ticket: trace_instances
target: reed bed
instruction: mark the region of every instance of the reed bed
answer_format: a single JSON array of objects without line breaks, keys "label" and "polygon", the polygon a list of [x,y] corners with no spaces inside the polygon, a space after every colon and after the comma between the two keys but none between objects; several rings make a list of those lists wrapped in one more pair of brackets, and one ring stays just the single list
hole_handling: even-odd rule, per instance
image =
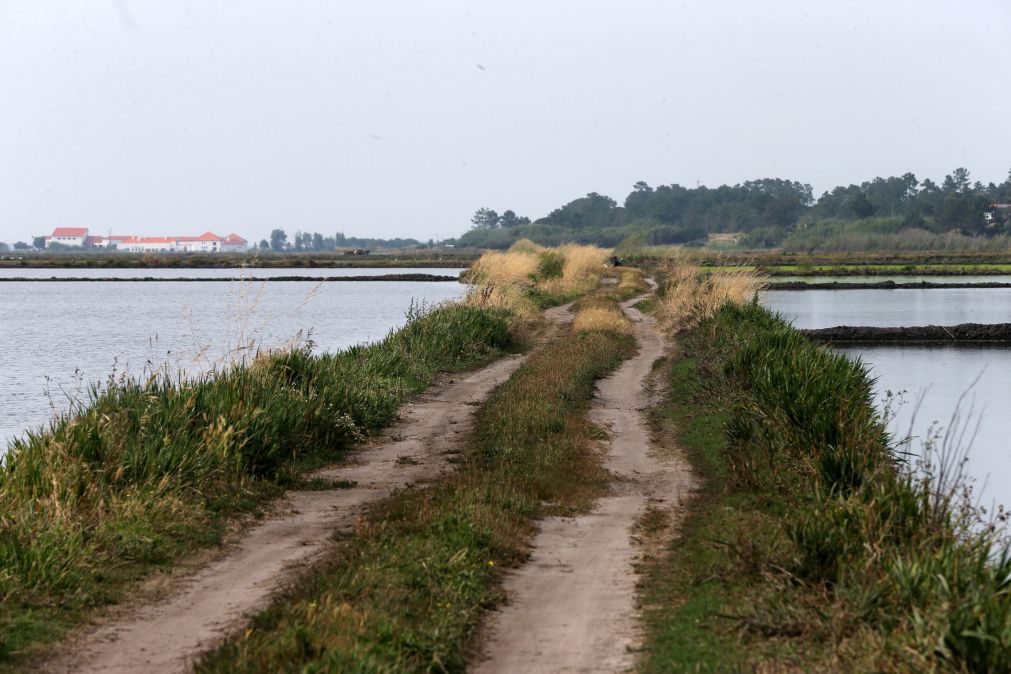
[{"label": "reed bed", "polygon": [[92,389],[88,398],[48,426],[14,442],[0,470],[0,660],[73,618],[78,611],[115,599],[129,581],[193,548],[217,541],[227,516],[253,507],[291,481],[300,462],[333,460],[363,436],[391,422],[406,396],[427,386],[439,370],[468,368],[511,346],[513,340],[507,311],[449,304],[432,309],[413,309],[406,326],[381,342],[333,353],[313,354],[309,345],[268,355],[192,380],[153,374],[145,379],[125,379]]}]

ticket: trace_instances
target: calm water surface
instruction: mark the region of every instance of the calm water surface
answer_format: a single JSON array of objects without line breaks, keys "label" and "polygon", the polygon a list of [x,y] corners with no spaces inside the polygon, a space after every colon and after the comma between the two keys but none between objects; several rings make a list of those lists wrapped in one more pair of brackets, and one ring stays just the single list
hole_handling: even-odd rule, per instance
[{"label": "calm water surface", "polygon": [[[463,296],[467,287],[455,282],[261,283],[179,282],[155,281],[143,283],[4,283],[0,288],[0,372],[0,453],[10,439],[49,421],[54,411],[66,410],[68,396],[79,396],[88,382],[104,380],[111,372],[142,373],[146,367],[168,365],[174,369],[196,374],[260,348],[284,345],[301,333],[309,334],[319,350],[331,350],[383,338],[390,329],[401,325],[412,302],[436,303]],[[420,273],[445,273],[445,270],[422,269]]]},{"label": "calm water surface", "polygon": [[965,275],[961,276],[941,275],[896,275],[892,276],[783,276],[769,277],[769,282],[787,282],[798,281],[812,283],[831,283],[836,282],[859,283],[876,283],[886,281],[892,281],[896,283],[917,283],[921,282],[944,283],[1011,283],[1011,275]]},{"label": "calm water surface", "polygon": [[[901,393],[905,402],[893,410],[895,415],[888,428],[897,437],[914,436],[910,449],[917,452],[933,429],[952,430],[959,435],[965,430],[963,445],[968,445],[967,473],[974,482],[974,492],[981,504],[989,508],[996,504],[1011,505],[1011,413],[1011,349],[1003,347],[929,346],[860,346],[837,348],[841,352],[861,359],[870,369],[882,408],[887,392]],[[970,289],[962,290],[889,290],[765,292],[762,303],[789,318],[799,328],[816,328],[849,325],[881,326],[950,325],[968,322],[986,323],[1011,322],[1011,289]]]},{"label": "calm water surface", "polygon": [[259,268],[256,267],[195,269],[191,268],[128,268],[116,269],[12,268],[0,268],[0,278],[181,278],[226,278],[233,279],[266,278],[282,276],[304,276],[313,277],[336,276],[375,276],[393,274],[423,273],[448,276],[457,276],[465,269],[461,268]]},{"label": "calm water surface", "polygon": [[932,325],[955,325],[965,323],[1011,323],[1011,288],[971,289],[922,289],[767,291],[761,294],[762,303],[769,308],[782,314],[800,328],[823,328],[843,325],[891,327]]}]

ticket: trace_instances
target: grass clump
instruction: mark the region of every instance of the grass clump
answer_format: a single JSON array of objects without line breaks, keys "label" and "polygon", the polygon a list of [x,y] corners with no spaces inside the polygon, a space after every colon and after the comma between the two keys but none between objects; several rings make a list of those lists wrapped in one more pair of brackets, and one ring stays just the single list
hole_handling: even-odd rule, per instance
[{"label": "grass clump", "polygon": [[[1003,541],[963,499],[958,476],[902,464],[874,406],[869,378],[861,365],[804,340],[791,327],[755,304],[727,304],[684,336],[676,380],[670,414],[682,427],[682,439],[707,477],[707,489],[687,525],[681,546],[652,568],[647,590],[662,607],[650,613],[651,636],[645,671],[717,671],[738,667],[766,670],[988,672],[1011,669],[1011,557]],[[680,630],[711,649],[700,664],[689,662],[692,652],[670,635]],[[676,574],[680,582],[675,589],[664,577]],[[691,555],[706,555],[707,563],[700,566]]]},{"label": "grass clump", "polygon": [[658,271],[663,281],[657,293],[655,312],[661,325],[670,333],[675,334],[691,329],[706,319],[711,317],[726,303],[743,303],[751,300],[764,283],[764,277],[751,269],[716,270],[708,273],[689,263],[686,258],[675,257],[666,261]]},{"label": "grass clump", "polygon": [[364,435],[391,422],[405,397],[428,386],[438,371],[471,367],[512,344],[507,312],[449,304],[429,310],[413,310],[405,327],[378,343],[329,354],[313,354],[308,346],[270,355],[192,380],[153,375],[146,379],[126,379],[91,389],[90,397],[44,429],[12,443],[0,474],[0,655],[20,652],[35,640],[52,637],[59,629],[39,630],[39,621],[59,626],[75,621],[81,612],[118,598],[129,581],[193,548],[217,542],[228,516],[255,506],[291,482],[299,461],[331,461]]},{"label": "grass clump", "polygon": [[479,409],[476,428],[454,474],[425,488],[400,492],[369,513],[351,539],[336,547],[329,565],[305,580],[296,592],[259,616],[250,629],[228,641],[198,664],[197,672],[412,671],[465,671],[473,637],[486,610],[502,599],[498,587],[502,569],[522,563],[538,517],[551,513],[571,513],[586,508],[605,487],[608,478],[595,445],[596,430],[585,415],[595,382],[635,350],[632,337],[611,331],[576,332],[566,329],[553,341],[542,346]]},{"label": "grass clump", "polygon": [[569,244],[555,248],[544,248],[522,239],[505,252],[487,252],[465,273],[465,280],[475,285],[469,301],[478,306],[503,306],[529,314],[541,308],[562,304],[590,291],[598,285],[605,271],[610,252],[597,247]]}]

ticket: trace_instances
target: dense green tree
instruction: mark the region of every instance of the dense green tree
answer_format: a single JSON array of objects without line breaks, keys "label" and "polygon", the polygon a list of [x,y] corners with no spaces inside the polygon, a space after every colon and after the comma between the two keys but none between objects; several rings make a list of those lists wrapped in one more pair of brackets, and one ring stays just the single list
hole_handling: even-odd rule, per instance
[{"label": "dense green tree", "polygon": [[44,236],[38,236],[33,238],[32,246],[35,248],[40,250],[45,248],[46,240]]},{"label": "dense green tree", "polygon": [[498,218],[498,226],[502,228],[507,228],[525,225],[530,223],[530,218],[519,216],[512,210],[507,210]]},{"label": "dense green tree", "polygon": [[499,215],[495,210],[488,208],[479,208],[474,214],[471,219],[474,228],[481,229],[495,229],[499,227]]},{"label": "dense green tree", "polygon": [[271,231],[270,238],[270,246],[273,251],[278,252],[283,251],[287,244],[287,236],[283,229],[275,229]]},{"label": "dense green tree", "polygon": [[955,169],[952,174],[946,175],[942,185],[942,191],[948,194],[955,193],[964,193],[969,191],[970,183],[970,175],[968,170],[960,167]]}]

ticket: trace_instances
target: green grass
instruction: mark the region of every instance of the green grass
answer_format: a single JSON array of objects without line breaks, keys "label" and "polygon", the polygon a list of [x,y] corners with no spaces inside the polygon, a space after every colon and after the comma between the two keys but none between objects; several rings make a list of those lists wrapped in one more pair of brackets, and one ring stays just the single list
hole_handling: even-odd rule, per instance
[{"label": "green grass", "polygon": [[566,331],[552,342],[538,348],[510,380],[496,390],[479,410],[476,429],[456,473],[426,488],[399,493],[371,512],[351,539],[337,546],[328,565],[310,576],[293,594],[256,618],[252,628],[226,642],[198,665],[197,672],[463,672],[472,653],[472,641],[486,611],[501,600],[499,585],[502,570],[522,563],[538,517],[551,513],[572,513],[586,509],[609,481],[594,443],[600,432],[588,421],[586,413],[595,382],[635,350],[632,338],[607,332],[575,334]]},{"label": "green grass", "polygon": [[299,468],[338,459],[357,439],[391,422],[405,397],[426,387],[439,371],[471,368],[512,345],[508,314],[453,304],[426,312],[412,312],[407,325],[378,343],[331,354],[313,354],[308,347],[262,357],[191,381],[158,376],[113,382],[49,426],[13,443],[0,474],[0,659],[17,659],[38,642],[50,640],[96,607],[120,599],[135,580],[196,548],[216,544],[230,516],[253,509],[297,480]]},{"label": "green grass", "polygon": [[672,371],[672,398],[660,415],[678,428],[680,440],[704,479],[704,488],[678,539],[666,556],[648,565],[643,591],[649,629],[643,671],[892,671],[974,672],[1007,671],[1011,664],[1011,560],[996,533],[978,526],[975,512],[959,498],[960,483],[943,480],[936,472],[911,474],[897,465],[870,397],[870,382],[860,366],[811,343],[758,306],[727,307],[682,340],[682,355]]}]

